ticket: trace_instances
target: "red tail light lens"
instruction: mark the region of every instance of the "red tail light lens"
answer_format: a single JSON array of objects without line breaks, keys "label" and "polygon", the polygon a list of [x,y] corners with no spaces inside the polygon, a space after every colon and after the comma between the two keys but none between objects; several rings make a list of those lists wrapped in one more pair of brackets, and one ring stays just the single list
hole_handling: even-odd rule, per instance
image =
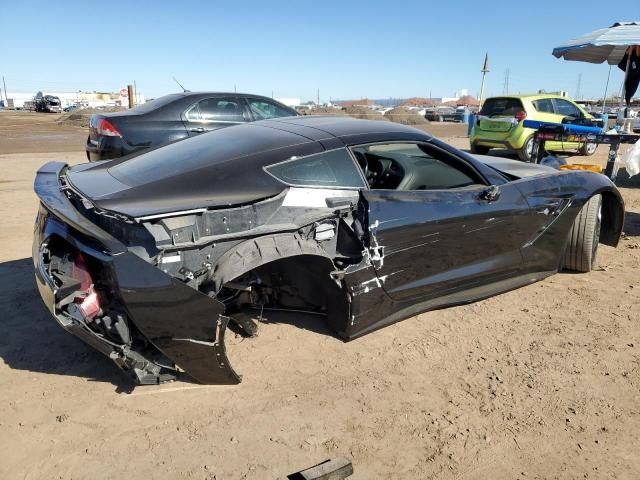
[{"label": "red tail light lens", "polygon": [[106,118],[101,118],[97,120],[95,125],[95,129],[98,135],[102,136],[121,137],[121,135],[118,131]]},{"label": "red tail light lens", "polygon": [[515,117],[518,122],[524,121],[523,120],[527,117],[527,113],[524,111],[520,111],[515,114]]},{"label": "red tail light lens", "polygon": [[72,267],[71,277],[80,282],[80,287],[82,291],[86,291],[90,288],[93,283],[90,275],[86,266],[82,253],[78,253],[75,257]]}]

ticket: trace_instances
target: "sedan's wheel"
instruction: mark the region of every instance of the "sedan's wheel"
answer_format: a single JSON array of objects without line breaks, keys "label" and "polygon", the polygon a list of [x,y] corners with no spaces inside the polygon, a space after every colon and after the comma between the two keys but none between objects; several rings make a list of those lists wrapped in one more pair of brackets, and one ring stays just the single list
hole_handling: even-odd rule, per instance
[{"label": "sedan's wheel", "polygon": [[472,144],[470,147],[470,151],[474,154],[485,155],[489,152],[490,148],[490,147],[483,146],[477,145]]},{"label": "sedan's wheel", "polygon": [[601,224],[601,195],[595,195],[584,205],[576,218],[569,234],[568,241],[563,260],[563,267],[568,270],[579,272],[588,272],[594,268],[598,248]]},{"label": "sedan's wheel", "polygon": [[533,136],[529,136],[526,140],[521,148],[517,152],[519,159],[524,162],[531,162],[533,154],[534,144],[535,140]]},{"label": "sedan's wheel", "polygon": [[598,144],[594,143],[586,143],[581,146],[581,147],[579,151],[581,155],[585,156],[589,156],[593,155],[596,152]]}]

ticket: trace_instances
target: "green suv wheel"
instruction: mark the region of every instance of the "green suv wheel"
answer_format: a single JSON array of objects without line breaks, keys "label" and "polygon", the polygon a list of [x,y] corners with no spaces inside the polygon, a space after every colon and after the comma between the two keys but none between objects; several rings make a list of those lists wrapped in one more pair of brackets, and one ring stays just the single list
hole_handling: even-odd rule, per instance
[{"label": "green suv wheel", "polygon": [[533,154],[534,144],[535,141],[533,136],[529,136],[525,141],[522,147],[518,151],[517,149],[517,154],[520,160],[524,162],[531,162]]},{"label": "green suv wheel", "polygon": [[595,143],[585,143],[580,147],[579,152],[581,155],[586,156],[590,156],[594,154],[596,152],[597,148],[597,144]]}]

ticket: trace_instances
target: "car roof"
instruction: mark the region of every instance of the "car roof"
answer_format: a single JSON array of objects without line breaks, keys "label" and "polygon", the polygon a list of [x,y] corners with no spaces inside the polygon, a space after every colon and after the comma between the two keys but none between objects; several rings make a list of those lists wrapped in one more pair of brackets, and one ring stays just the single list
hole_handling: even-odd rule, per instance
[{"label": "car roof", "polygon": [[251,97],[265,99],[279,103],[281,103],[277,99],[257,94],[249,93],[234,92],[220,91],[188,91],[184,92],[180,92],[168,94],[166,95],[171,95],[183,97],[195,97],[218,96],[230,96]]},{"label": "car roof", "polygon": [[507,95],[497,95],[486,99],[485,102],[488,100],[498,98],[509,98],[518,99],[523,100],[521,99],[533,100],[547,98],[553,98],[564,99],[570,101],[574,101],[570,98],[564,97],[558,94],[552,93],[538,93],[534,94],[529,94]]},{"label": "car roof", "polygon": [[254,125],[262,125],[304,135],[306,129],[306,133],[310,133],[314,130],[336,138],[345,139],[349,145],[349,137],[375,136],[379,134],[405,134],[413,136],[417,134],[431,138],[430,134],[412,127],[389,121],[356,119],[348,116],[314,115],[304,115],[295,117],[282,117],[255,122]]}]

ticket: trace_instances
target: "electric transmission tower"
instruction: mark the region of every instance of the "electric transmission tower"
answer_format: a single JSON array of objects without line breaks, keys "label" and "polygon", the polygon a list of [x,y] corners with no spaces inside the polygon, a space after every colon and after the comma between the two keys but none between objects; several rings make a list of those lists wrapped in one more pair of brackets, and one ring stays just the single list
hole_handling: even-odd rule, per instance
[{"label": "electric transmission tower", "polygon": [[503,88],[503,94],[508,94],[509,92],[509,84],[510,70],[508,69],[506,69],[505,74]]},{"label": "electric transmission tower", "polygon": [[580,99],[581,97],[581,79],[582,75],[581,72],[578,76],[577,84],[576,86],[575,99]]}]

